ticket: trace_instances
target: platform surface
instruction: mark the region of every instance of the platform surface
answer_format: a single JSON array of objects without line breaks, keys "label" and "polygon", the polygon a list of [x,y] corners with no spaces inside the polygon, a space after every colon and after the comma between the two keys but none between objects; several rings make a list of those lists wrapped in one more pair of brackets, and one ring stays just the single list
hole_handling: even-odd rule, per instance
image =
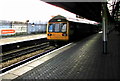
[{"label": "platform surface", "polygon": [[2,39],[1,37],[0,41],[0,45],[4,45],[9,44],[20,42],[32,40],[43,38],[46,38],[47,37],[46,34],[39,34],[35,35],[21,36],[12,37],[4,38]]},{"label": "platform surface", "polygon": [[110,34],[108,44],[108,54],[106,55],[102,54],[102,34],[96,34],[81,40],[81,41],[72,44],[69,48],[60,50],[63,52],[59,52],[53,53],[58,55],[55,55],[55,56],[34,68],[27,72],[19,76],[18,76],[13,73],[16,78],[11,81],[38,81],[49,80],[53,81],[57,80],[61,80],[61,81],[65,80],[69,81],[70,80],[90,80],[102,79],[109,80],[113,79],[116,80],[120,79],[120,41],[120,36],[118,36],[116,32],[114,32]]}]

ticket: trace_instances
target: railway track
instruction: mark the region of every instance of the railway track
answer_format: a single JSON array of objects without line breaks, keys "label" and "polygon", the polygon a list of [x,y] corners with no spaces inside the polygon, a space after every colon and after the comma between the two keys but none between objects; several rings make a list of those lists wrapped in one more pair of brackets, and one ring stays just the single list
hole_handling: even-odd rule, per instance
[{"label": "railway track", "polygon": [[37,45],[32,46],[27,48],[21,49],[17,51],[10,53],[8,53],[0,55],[1,58],[2,56],[2,60],[0,62],[5,62],[14,58],[20,57],[20,56],[31,53],[32,52],[34,52],[38,50],[43,49],[49,46],[49,42],[47,42]]},{"label": "railway track", "polygon": [[29,47],[23,48],[25,49],[20,49],[16,51],[3,54],[0,54],[0,57],[2,57],[2,60],[0,62],[0,66],[1,70],[0,68],[0,73],[3,73],[13,68],[22,64],[38,57],[51,51],[57,48],[58,47],[52,46],[51,47],[48,41],[37,45],[36,45]]}]

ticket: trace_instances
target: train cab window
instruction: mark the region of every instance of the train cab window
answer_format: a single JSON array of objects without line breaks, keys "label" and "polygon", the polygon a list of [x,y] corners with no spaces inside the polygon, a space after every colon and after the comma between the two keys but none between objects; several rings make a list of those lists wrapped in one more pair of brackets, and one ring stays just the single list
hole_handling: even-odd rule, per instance
[{"label": "train cab window", "polygon": [[61,29],[62,32],[66,32],[66,28],[67,28],[65,23],[62,27],[62,31]]},{"label": "train cab window", "polygon": [[54,31],[55,32],[60,32],[60,24],[55,24]]},{"label": "train cab window", "polygon": [[50,32],[54,32],[53,31],[54,24],[50,24],[49,27],[48,31]]},{"label": "train cab window", "polygon": [[66,24],[67,23],[55,23],[53,24],[49,24],[49,26],[48,31],[51,32],[66,32],[67,29]]}]

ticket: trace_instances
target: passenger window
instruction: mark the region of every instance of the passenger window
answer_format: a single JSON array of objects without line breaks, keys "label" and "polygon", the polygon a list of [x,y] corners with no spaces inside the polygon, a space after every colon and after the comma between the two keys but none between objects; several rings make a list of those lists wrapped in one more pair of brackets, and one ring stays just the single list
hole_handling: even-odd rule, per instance
[{"label": "passenger window", "polygon": [[66,25],[65,23],[62,27],[62,32],[66,32]]}]

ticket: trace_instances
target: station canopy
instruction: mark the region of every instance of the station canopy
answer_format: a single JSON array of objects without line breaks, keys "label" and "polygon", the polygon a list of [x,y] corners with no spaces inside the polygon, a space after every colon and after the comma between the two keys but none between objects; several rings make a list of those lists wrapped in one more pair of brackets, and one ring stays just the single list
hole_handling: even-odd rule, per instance
[{"label": "station canopy", "polygon": [[99,1],[93,0],[41,0],[44,1],[50,4],[63,8],[73,13],[74,13],[79,17],[84,18],[95,21],[100,22],[101,22],[102,18],[101,17],[101,7],[102,9],[101,4],[102,4],[101,1],[97,0]]}]

